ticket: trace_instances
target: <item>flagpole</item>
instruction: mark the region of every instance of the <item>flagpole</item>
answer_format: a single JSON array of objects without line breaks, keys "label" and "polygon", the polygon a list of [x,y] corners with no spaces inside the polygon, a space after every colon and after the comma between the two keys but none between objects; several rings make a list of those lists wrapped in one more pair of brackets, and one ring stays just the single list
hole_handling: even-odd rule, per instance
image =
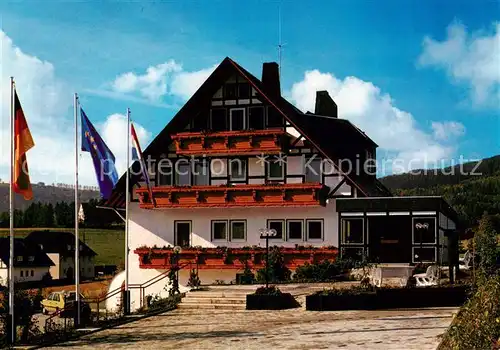
[{"label": "flagpole", "polygon": [[14,344],[16,339],[16,331],[14,311],[14,244],[14,216],[15,212],[14,205],[14,194],[13,190],[14,180],[14,163],[15,141],[14,137],[15,131],[15,91],[14,78],[10,77],[11,87],[11,109],[10,128],[11,140],[10,147],[11,159],[9,195],[10,229],[10,243],[9,266],[9,311],[11,318],[11,343]]},{"label": "flagpole", "polygon": [[75,218],[75,261],[74,266],[75,282],[75,286],[76,318],[75,329],[80,325],[80,284],[79,251],[79,226],[78,215],[79,209],[78,202],[79,204],[78,191],[78,168],[79,164],[78,137],[78,96],[76,92],[74,95],[74,115],[75,137],[75,196],[74,200]]},{"label": "flagpole", "polygon": [[125,229],[125,272],[124,295],[123,301],[124,305],[124,314],[126,315],[130,313],[130,306],[129,283],[129,257],[128,259],[129,251],[129,213],[130,191],[129,187],[130,183],[130,179],[129,178],[130,174],[129,170],[130,166],[130,135],[131,131],[130,120],[130,108],[127,108],[127,135],[126,139],[127,145],[126,160],[126,192],[125,197],[126,206]]}]

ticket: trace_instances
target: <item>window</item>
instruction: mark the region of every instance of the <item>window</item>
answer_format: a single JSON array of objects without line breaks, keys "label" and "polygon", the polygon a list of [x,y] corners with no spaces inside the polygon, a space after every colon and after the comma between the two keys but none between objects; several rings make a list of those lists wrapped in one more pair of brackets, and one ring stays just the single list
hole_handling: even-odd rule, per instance
[{"label": "window", "polygon": [[274,157],[270,157],[268,164],[267,162],[268,168],[268,179],[272,181],[273,180],[284,180],[284,164],[285,162],[280,160],[280,158]]},{"label": "window", "polygon": [[269,107],[268,109],[267,122],[267,126],[270,127],[283,127],[284,125],[284,121],[283,117],[275,108]]},{"label": "window", "polygon": [[191,165],[190,165],[188,160],[186,159],[180,159],[176,164],[175,174],[176,180],[176,185],[181,186],[187,186],[191,185]]},{"label": "window", "polygon": [[236,99],[238,94],[238,85],[235,83],[229,83],[225,85],[224,90],[224,95],[225,99]]},{"label": "window", "polygon": [[321,182],[321,160],[322,159],[317,156],[307,159],[306,157],[304,165],[305,169],[304,174],[305,172],[305,182]]},{"label": "window", "polygon": [[54,293],[50,293],[47,299],[49,300],[53,300],[54,296]]},{"label": "window", "polygon": [[34,260],[34,256],[29,256],[28,259],[29,262],[33,262]]},{"label": "window", "polygon": [[245,119],[245,109],[243,108],[236,108],[230,110],[230,130],[236,131],[240,130],[244,130],[246,126]]},{"label": "window", "polygon": [[436,249],[433,247],[414,247],[413,250],[413,261],[414,263],[423,262],[435,262],[436,260]]},{"label": "window", "polygon": [[18,262],[22,262],[23,260],[23,256],[17,256],[17,260]]},{"label": "window", "polygon": [[34,277],[34,270],[29,271],[31,272],[31,277]]},{"label": "window", "polygon": [[436,219],[433,217],[414,217],[413,220],[413,236],[414,244],[432,244],[436,242]]},{"label": "window", "polygon": [[362,260],[364,255],[364,249],[361,247],[354,247],[356,248],[350,247],[342,247],[341,252],[341,257],[344,258],[356,260]]},{"label": "window", "polygon": [[159,185],[162,186],[171,186],[173,185],[172,168],[172,162],[168,159],[161,159],[158,164],[158,177]]},{"label": "window", "polygon": [[307,240],[323,240],[323,220],[317,219],[308,219],[310,220],[306,220]]},{"label": "window", "polygon": [[67,250],[70,251],[71,249],[71,245],[67,245]]},{"label": "window", "polygon": [[250,97],[250,85],[247,83],[242,83],[238,84],[238,97],[241,99],[245,99]]},{"label": "window", "polygon": [[291,240],[303,240],[303,220],[288,220],[287,223],[287,229],[288,239]]},{"label": "window", "polygon": [[364,240],[363,238],[364,220],[363,218],[350,218],[348,219],[341,219],[341,235],[343,244],[363,244]]},{"label": "window", "polygon": [[60,301],[60,295],[59,294],[55,294],[54,293],[53,298],[52,300],[56,301]]},{"label": "window", "polygon": [[231,220],[230,222],[231,236],[231,240],[234,241],[245,240],[246,238],[246,221],[244,220]]},{"label": "window", "polygon": [[195,164],[194,181],[194,185],[202,186],[209,185],[209,168],[207,163],[205,159],[204,160],[204,161],[200,163]]},{"label": "window", "polygon": [[21,270],[20,273],[20,277],[24,277],[23,274],[23,270]]},{"label": "window", "polygon": [[264,107],[250,107],[249,110],[249,128],[251,129],[260,130],[264,129]]},{"label": "window", "polygon": [[226,109],[222,108],[218,108],[216,109],[212,109],[211,112],[211,129],[214,131],[224,131],[228,130],[227,125],[226,113]]},{"label": "window", "polygon": [[267,225],[268,229],[273,229],[277,231],[276,239],[282,239],[285,237],[284,234],[285,221],[283,220],[268,220]]},{"label": "window", "polygon": [[231,159],[230,161],[229,159],[230,167],[230,180],[233,181],[239,181],[241,182],[246,180],[247,167],[247,163],[246,159]]},{"label": "window", "polygon": [[220,240],[227,240],[227,221],[212,221],[212,239],[213,241]]}]

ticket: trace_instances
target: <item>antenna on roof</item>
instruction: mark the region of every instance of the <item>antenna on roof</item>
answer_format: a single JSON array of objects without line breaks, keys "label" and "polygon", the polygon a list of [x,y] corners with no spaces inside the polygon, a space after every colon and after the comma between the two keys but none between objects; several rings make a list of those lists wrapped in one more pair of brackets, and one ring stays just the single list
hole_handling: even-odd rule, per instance
[{"label": "antenna on roof", "polygon": [[282,37],[281,18],[281,2],[279,6],[278,31],[278,51],[279,71],[279,76],[281,81],[282,58],[282,51],[285,44],[283,43],[282,42]]}]

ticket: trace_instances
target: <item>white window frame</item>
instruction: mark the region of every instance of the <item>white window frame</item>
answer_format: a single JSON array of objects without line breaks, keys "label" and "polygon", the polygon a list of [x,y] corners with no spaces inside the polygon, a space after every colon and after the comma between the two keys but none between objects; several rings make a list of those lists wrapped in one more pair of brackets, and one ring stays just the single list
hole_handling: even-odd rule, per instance
[{"label": "white window frame", "polygon": [[[228,220],[212,220],[211,223],[211,241],[214,242],[226,242],[228,241],[229,231],[229,225]],[[223,239],[216,239],[214,235],[215,233],[215,224],[218,223],[224,223],[225,225],[225,238]]]},{"label": "white window frame", "polygon": [[[306,236],[305,237],[306,240],[312,242],[320,242],[324,241],[324,220],[322,219],[306,219],[305,224],[305,232]],[[310,238],[309,233],[309,227],[308,223],[310,222],[320,222],[321,226],[321,237],[320,239],[316,238]]]},{"label": "white window frame", "polygon": [[[241,219],[237,219],[235,220],[229,220],[229,237],[231,242],[246,242],[247,238],[247,224],[246,220]],[[243,239],[239,238],[233,238],[233,224],[235,223],[243,223],[244,227],[244,237]]]},{"label": "white window frame", "polygon": [[229,127],[230,131],[241,131],[239,130],[233,130],[233,124],[232,122],[233,112],[238,111],[243,111],[243,129],[241,130],[245,130],[247,129],[246,116],[246,108],[231,108],[229,111]]},{"label": "white window frame", "polygon": [[303,168],[304,182],[308,183],[307,178],[307,169],[308,169],[306,164],[308,163],[310,158],[314,158],[313,159],[310,164],[312,164],[315,162],[319,162],[319,183],[322,183],[323,178],[322,159],[319,155],[315,154],[311,155],[303,155]]},{"label": "white window frame", "polygon": [[[437,258],[438,250],[435,246],[427,246],[421,245],[423,246],[417,245],[412,247],[412,263],[418,263],[421,261],[424,263],[435,263],[437,262]],[[434,261],[424,261],[419,258],[420,259],[415,259],[415,249],[434,249]]]},{"label": "white window frame", "polygon": [[17,262],[22,262],[23,260],[23,256],[17,256]]},{"label": "white window frame", "polygon": [[[287,237],[287,241],[303,241],[304,239],[305,230],[304,229],[304,220],[302,219],[288,219],[286,222],[286,229]],[[297,223],[298,221],[301,225],[301,238],[291,238],[290,235],[290,223]]]},{"label": "white window frame", "polygon": [[[430,217],[420,216],[418,217],[412,217],[412,245],[424,246],[433,245],[437,244],[437,221],[435,217]],[[426,243],[419,242],[415,242],[415,219],[433,219],[434,221],[434,241],[432,242],[424,242]]]},{"label": "white window frame", "polygon": [[[340,232],[340,241],[342,245],[349,246],[360,246],[364,245],[364,241],[365,223],[364,217],[353,217],[349,218],[343,218],[341,219]],[[354,243],[350,243],[346,242],[344,232],[344,222],[349,221],[351,220],[361,220],[362,222],[362,241],[360,242]]]},{"label": "white window frame", "polygon": [[273,222],[278,222],[282,224],[282,236],[279,238],[277,238],[271,239],[270,243],[271,245],[271,242],[275,242],[279,240],[285,241],[287,236],[286,224],[286,220],[284,219],[267,219],[266,222],[266,228],[269,229],[270,229],[270,223]]},{"label": "white window frame", "polygon": [[241,163],[245,163],[245,167],[242,178],[234,178],[232,172],[232,160],[238,160],[238,159],[239,158],[234,158],[232,159],[228,159],[227,161],[229,173],[229,181],[233,182],[240,182],[247,181],[248,166],[249,166],[248,161],[249,160],[245,158],[239,159],[239,160]]},{"label": "white window frame", "polygon": [[[268,174],[268,180],[273,181],[283,181],[285,178],[285,163],[282,163],[276,162],[272,157],[267,164],[268,170],[267,168]],[[278,177],[272,177],[271,174],[271,164],[274,163],[281,165],[281,175]]]}]

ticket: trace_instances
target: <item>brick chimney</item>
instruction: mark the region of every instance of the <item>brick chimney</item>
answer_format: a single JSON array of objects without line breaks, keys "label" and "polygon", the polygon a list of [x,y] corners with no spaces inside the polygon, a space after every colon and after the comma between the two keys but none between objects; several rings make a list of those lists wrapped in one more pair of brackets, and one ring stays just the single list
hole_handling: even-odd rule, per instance
[{"label": "brick chimney", "polygon": [[263,64],[262,75],[262,83],[266,91],[271,94],[275,96],[280,96],[281,93],[280,88],[279,65],[275,62],[268,62]]},{"label": "brick chimney", "polygon": [[330,96],[327,91],[317,91],[316,94],[315,110],[314,114],[338,118],[338,109],[336,104]]}]

